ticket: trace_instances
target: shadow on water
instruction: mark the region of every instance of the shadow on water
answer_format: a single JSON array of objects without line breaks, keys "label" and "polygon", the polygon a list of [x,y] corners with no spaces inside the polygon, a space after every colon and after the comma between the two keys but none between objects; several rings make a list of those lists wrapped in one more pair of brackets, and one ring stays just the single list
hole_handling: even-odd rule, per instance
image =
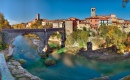
[{"label": "shadow on water", "polygon": [[130,63],[130,59],[123,61],[118,62],[109,64],[107,63],[100,62],[93,60],[89,60],[85,58],[78,55],[60,54],[50,54],[49,57],[55,59],[56,61],[56,65],[54,66],[49,67],[45,66],[44,61],[44,59],[41,59],[36,50],[36,49],[33,44],[31,44],[22,36],[18,36],[13,43],[16,47],[14,49],[13,55],[15,59],[25,59],[27,62],[23,65],[22,66],[28,70],[31,73],[41,78],[41,79],[48,80],[87,80],[92,79],[96,77],[100,77],[102,75],[108,76],[112,79],[110,80],[116,80],[121,78],[129,74],[130,74],[130,64],[127,63]]}]

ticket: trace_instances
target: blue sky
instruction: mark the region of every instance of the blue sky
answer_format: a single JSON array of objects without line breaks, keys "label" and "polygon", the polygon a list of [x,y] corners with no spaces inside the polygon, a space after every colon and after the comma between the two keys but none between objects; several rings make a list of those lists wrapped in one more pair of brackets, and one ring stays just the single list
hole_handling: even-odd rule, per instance
[{"label": "blue sky", "polygon": [[28,22],[34,19],[37,13],[39,13],[41,18],[45,18],[50,20],[55,19],[66,19],[70,17],[75,17],[80,19],[84,19],[85,18],[90,17],[90,8],[92,7],[96,7],[96,14],[99,15],[104,15],[115,14],[120,18],[129,19],[130,21],[130,5],[128,4],[126,8],[122,8],[122,0],[0,0],[0,12],[2,12],[7,20],[12,24],[24,22]]}]

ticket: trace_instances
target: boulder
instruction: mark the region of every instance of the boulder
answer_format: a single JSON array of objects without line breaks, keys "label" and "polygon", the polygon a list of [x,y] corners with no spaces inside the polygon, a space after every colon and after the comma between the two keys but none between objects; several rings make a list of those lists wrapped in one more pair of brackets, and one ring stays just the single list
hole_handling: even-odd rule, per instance
[{"label": "boulder", "polygon": [[24,78],[20,78],[17,80],[29,80],[25,78]]},{"label": "boulder", "polygon": [[26,63],[26,60],[22,59],[19,59],[18,62],[22,64]]},{"label": "boulder", "polygon": [[16,68],[16,66],[10,65],[8,65],[8,67],[11,71],[12,70]]},{"label": "boulder", "polygon": [[38,77],[34,76],[33,77],[32,75],[31,80],[40,80]]},{"label": "boulder", "polygon": [[45,61],[45,65],[48,66],[52,66],[56,64],[56,61],[51,59],[46,59]]},{"label": "boulder", "polygon": [[15,75],[15,74],[19,74],[16,72],[18,71],[14,69],[14,70],[11,71],[11,73]]},{"label": "boulder", "polygon": [[12,63],[12,65],[16,66],[20,66],[20,63],[16,61],[13,60]]},{"label": "boulder", "polygon": [[24,76],[24,74],[18,74],[14,76],[17,78],[25,77]]},{"label": "boulder", "polygon": [[23,69],[17,69],[17,73],[20,74],[24,74],[25,72],[25,70]]},{"label": "boulder", "polygon": [[23,69],[23,67],[19,66],[16,67],[19,69]]},{"label": "boulder", "polygon": [[24,69],[15,69],[11,71],[13,75],[14,74],[24,74],[25,73]]},{"label": "boulder", "polygon": [[33,76],[29,73],[27,73],[23,75],[26,76],[24,77],[30,78]]}]

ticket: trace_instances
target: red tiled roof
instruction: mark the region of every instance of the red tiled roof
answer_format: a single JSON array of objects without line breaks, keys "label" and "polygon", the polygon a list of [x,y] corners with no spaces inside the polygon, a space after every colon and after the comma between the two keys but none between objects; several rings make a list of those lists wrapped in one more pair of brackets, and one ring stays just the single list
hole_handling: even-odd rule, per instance
[{"label": "red tiled roof", "polygon": [[79,22],[79,24],[89,24],[91,23],[85,22]]},{"label": "red tiled roof", "polygon": [[100,19],[97,17],[92,17],[88,18],[84,18],[87,20],[88,19]]},{"label": "red tiled roof", "polygon": [[71,17],[67,20],[79,20],[79,19],[72,17]]},{"label": "red tiled roof", "polygon": [[112,21],[112,23],[119,23],[116,21]]},{"label": "red tiled roof", "polygon": [[101,20],[108,20],[108,18],[98,18]]},{"label": "red tiled roof", "polygon": [[50,20],[44,19],[41,20],[44,21],[48,21]]}]

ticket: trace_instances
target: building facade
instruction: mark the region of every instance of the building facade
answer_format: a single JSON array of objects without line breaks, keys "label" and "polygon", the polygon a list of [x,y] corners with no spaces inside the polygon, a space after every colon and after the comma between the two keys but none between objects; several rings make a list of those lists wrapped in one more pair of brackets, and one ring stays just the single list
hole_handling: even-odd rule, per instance
[{"label": "building facade", "polygon": [[88,31],[90,28],[90,23],[83,20],[81,21],[77,21],[77,29],[82,30],[84,29],[82,28],[86,28]]}]

